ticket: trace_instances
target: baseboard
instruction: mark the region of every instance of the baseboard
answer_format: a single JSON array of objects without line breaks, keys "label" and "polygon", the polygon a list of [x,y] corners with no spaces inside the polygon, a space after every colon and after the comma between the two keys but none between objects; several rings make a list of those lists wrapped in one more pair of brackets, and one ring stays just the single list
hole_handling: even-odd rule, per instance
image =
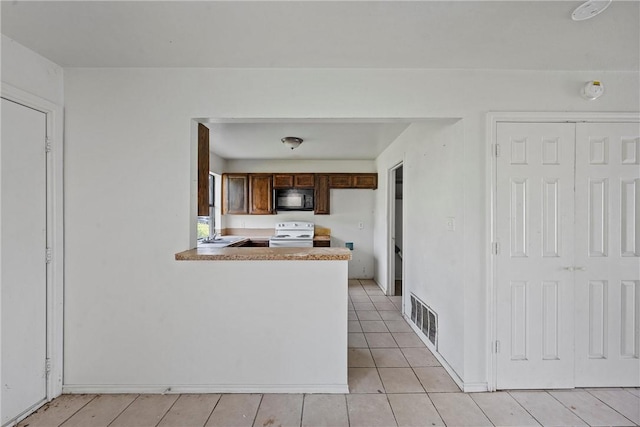
[{"label": "baseboard", "polygon": [[466,393],[484,392],[488,392],[488,384],[485,382],[477,382],[475,383],[467,382],[462,383],[464,384],[463,391]]},{"label": "baseboard", "polygon": [[99,385],[86,384],[85,385],[69,384],[63,386],[63,394],[116,394],[125,393],[148,394],[177,394],[200,393],[282,393],[289,394],[293,393],[330,394],[344,394],[349,392],[347,384],[311,384],[289,385],[285,384],[281,385],[254,385],[250,384],[236,385],[223,384],[219,385],[148,385],[119,384]]},{"label": "baseboard", "polygon": [[473,383],[469,382],[465,383],[448,363],[436,350],[432,343],[427,338],[422,331],[417,328],[417,327],[405,313],[401,313],[406,321],[426,346],[432,353],[458,386],[463,392],[484,392],[488,391],[488,384],[485,382],[477,382]]},{"label": "baseboard", "polygon": [[51,400],[43,399],[23,412],[19,415],[11,420],[7,421],[2,427],[12,427],[18,425],[22,420],[26,418],[46,404]]}]

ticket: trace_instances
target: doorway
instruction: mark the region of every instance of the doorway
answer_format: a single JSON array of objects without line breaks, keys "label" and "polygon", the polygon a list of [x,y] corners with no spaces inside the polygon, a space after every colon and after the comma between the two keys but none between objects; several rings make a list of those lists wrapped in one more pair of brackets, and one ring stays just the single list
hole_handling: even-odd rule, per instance
[{"label": "doorway", "polygon": [[388,294],[398,296],[404,295],[403,258],[403,164],[399,163],[390,170],[389,183],[390,196],[389,199],[389,237],[390,235],[389,248],[390,259],[389,266],[389,281]]}]

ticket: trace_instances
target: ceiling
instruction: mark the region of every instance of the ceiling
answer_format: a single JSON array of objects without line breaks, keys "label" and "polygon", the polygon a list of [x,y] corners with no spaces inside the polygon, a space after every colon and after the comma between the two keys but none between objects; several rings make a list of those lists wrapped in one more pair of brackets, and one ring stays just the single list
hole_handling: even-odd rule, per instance
[{"label": "ceiling", "polygon": [[[280,159],[373,160],[408,127],[410,122],[390,121],[346,122],[342,121],[302,121],[247,123],[206,123],[210,130],[210,150],[225,159]],[[304,141],[300,146],[293,150],[284,146],[280,139],[287,136],[301,137]]]},{"label": "ceiling", "polygon": [[[255,68],[492,69],[640,71],[640,2],[615,0],[607,10],[593,19],[575,23],[569,15],[582,1],[316,1],[13,1],[0,1],[2,33],[64,67],[176,67]],[[408,123],[384,121],[355,123],[331,122],[207,123],[212,131],[212,150],[224,158],[285,159],[373,159],[405,129]],[[299,136],[306,141],[296,150],[286,149],[280,141],[283,136]]]},{"label": "ceiling", "polygon": [[13,1],[1,1],[2,33],[64,67],[201,67],[262,68],[433,68],[563,70],[639,70],[640,54],[640,2],[615,0],[606,11],[593,19],[575,23],[569,14],[584,1],[217,1]]}]

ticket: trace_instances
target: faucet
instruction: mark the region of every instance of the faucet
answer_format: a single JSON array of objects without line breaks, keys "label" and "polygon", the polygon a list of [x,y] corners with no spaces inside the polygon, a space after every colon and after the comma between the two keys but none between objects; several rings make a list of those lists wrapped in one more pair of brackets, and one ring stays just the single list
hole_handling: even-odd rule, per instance
[{"label": "faucet", "polygon": [[220,234],[218,232],[214,232],[213,235],[203,239],[202,242],[203,243],[212,243],[216,241],[221,240]]}]

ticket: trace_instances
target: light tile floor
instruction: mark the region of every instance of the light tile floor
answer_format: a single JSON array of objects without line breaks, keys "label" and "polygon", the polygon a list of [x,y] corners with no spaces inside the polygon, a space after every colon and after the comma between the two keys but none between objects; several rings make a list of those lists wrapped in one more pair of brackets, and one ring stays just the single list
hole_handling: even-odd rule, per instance
[{"label": "light tile floor", "polygon": [[468,394],[461,392],[445,370],[400,315],[400,297],[386,297],[372,280],[349,280],[349,345],[348,354],[350,395],[296,394],[269,394],[99,395],[64,395],[54,400],[20,423],[20,427],[101,427],[178,427],[230,427],[234,426],[261,427],[292,426],[368,427],[381,426],[584,426],[631,426],[640,424],[640,388],[624,388],[580,389],[563,391],[518,391]]}]

